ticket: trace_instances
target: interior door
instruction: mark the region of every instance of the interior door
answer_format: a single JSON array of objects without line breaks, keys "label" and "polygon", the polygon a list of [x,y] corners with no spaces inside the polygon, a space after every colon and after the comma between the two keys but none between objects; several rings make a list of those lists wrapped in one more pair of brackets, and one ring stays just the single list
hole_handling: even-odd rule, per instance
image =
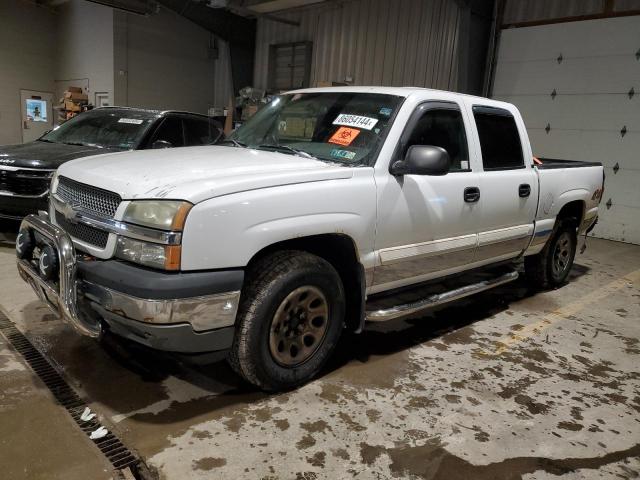
[{"label": "interior door", "polygon": [[538,181],[536,172],[525,158],[531,158],[531,152],[524,148],[528,144],[525,130],[523,125],[519,125],[513,113],[505,109],[479,105],[473,105],[472,113],[479,140],[483,171],[480,175],[480,184],[482,211],[482,223],[479,231],[477,261],[488,263],[518,256],[527,246],[533,233],[534,222],[538,201]]},{"label": "interior door", "polygon": [[480,217],[478,198],[468,194],[470,189],[479,188],[479,178],[470,161],[467,139],[468,121],[456,102],[428,102],[418,106],[407,125],[392,161],[402,159],[408,148],[413,145],[432,145],[444,148],[451,158],[450,172],[443,176],[410,175],[393,176],[386,172],[376,179],[378,194],[378,221],[376,237],[378,264],[375,268],[371,293],[427,280],[443,273],[464,270],[466,266],[474,261],[477,241],[478,221]]},{"label": "interior door", "polygon": [[53,96],[51,92],[42,92],[27,90],[20,90],[20,97],[22,116],[22,139],[23,143],[34,141],[53,127],[53,117],[52,102]]}]

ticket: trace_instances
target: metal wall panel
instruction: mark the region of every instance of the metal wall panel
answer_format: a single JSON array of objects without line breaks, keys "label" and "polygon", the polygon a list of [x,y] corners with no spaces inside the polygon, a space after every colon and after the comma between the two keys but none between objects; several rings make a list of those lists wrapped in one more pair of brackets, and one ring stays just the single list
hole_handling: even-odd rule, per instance
[{"label": "metal wall panel", "polygon": [[535,156],[602,162],[607,176],[599,223],[594,231],[595,236],[640,244],[640,157],[640,62],[635,58],[640,41],[640,16],[624,17],[502,30],[501,35],[493,97],[513,103],[521,110]]},{"label": "metal wall panel", "polygon": [[258,24],[255,72],[255,87],[265,88],[267,83],[269,44],[301,41],[313,41],[311,84],[321,81],[336,82],[346,82],[348,77],[352,78],[351,84],[360,85],[416,86],[455,90],[457,86],[457,57],[460,15],[460,9],[456,1],[449,0],[348,0],[293,10],[278,12],[278,16],[301,22],[299,27],[260,18]]},{"label": "metal wall panel", "polygon": [[614,4],[614,12],[636,11],[640,11],[640,0],[616,0]]},{"label": "metal wall panel", "polygon": [[504,13],[503,24],[509,24],[536,21],[550,20],[554,19],[602,13],[604,10],[605,0],[507,0]]}]

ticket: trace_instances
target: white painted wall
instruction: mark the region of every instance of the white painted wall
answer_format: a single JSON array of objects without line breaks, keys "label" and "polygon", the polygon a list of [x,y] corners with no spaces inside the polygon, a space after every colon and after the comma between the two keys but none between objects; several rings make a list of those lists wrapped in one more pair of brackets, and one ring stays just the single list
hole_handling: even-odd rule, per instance
[{"label": "white painted wall", "polygon": [[71,0],[60,7],[57,16],[58,37],[55,78],[62,85],[67,80],[86,79],[89,89],[88,96],[91,103],[95,102],[95,92],[108,92],[112,103],[114,94],[113,59],[114,55],[113,42],[113,9],[94,3],[83,0]]},{"label": "white painted wall", "polygon": [[[493,97],[516,104],[524,117],[535,156],[603,162],[605,168],[606,182],[599,223],[593,234],[598,237],[640,244],[640,62],[636,56],[640,42],[640,16],[585,21],[502,30],[493,93]],[[630,99],[629,92],[633,87],[635,94]],[[620,132],[624,126],[627,132],[623,137]],[[551,94],[555,88],[557,94],[554,99]],[[619,168],[617,174],[613,168],[617,163]],[[605,206],[610,198],[612,207]],[[548,124],[550,128],[548,134],[545,128]]]},{"label": "white painted wall", "polygon": [[55,39],[55,16],[49,11],[26,1],[12,2],[2,0],[0,4],[0,145],[18,143],[22,142],[20,89],[53,92],[55,63],[54,57]]},{"label": "white painted wall", "polygon": [[212,38],[209,32],[178,15],[163,8],[159,13],[146,17],[115,11],[115,47],[114,51],[116,96],[116,103],[137,107],[184,110],[206,113],[209,107],[214,106],[214,60],[209,58],[208,51]]}]

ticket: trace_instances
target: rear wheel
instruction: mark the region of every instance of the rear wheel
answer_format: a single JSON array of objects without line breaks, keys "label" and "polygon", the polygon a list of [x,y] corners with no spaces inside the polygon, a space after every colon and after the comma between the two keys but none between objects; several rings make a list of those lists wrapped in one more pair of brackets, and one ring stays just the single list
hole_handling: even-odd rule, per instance
[{"label": "rear wheel", "polygon": [[576,221],[573,219],[564,219],[559,222],[552,235],[543,249],[539,254],[531,256],[525,257],[525,272],[530,285],[536,288],[553,288],[563,284],[566,280],[569,274],[574,261],[577,243]]},{"label": "rear wheel", "polygon": [[335,348],[343,327],[345,304],[343,287],[340,277],[331,264],[319,257],[301,251],[285,251],[272,254],[257,262],[249,271],[238,314],[236,332],[233,346],[229,356],[229,362],[234,369],[249,382],[265,390],[272,391],[290,389],[307,381],[318,373]]}]

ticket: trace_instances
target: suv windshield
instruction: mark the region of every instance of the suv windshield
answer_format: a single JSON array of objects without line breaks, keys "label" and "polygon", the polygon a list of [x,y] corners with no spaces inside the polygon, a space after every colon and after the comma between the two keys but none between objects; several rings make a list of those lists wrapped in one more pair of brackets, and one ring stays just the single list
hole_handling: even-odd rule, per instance
[{"label": "suv windshield", "polygon": [[105,109],[97,109],[80,114],[42,137],[39,140],[48,142],[124,149],[131,149],[136,147],[151,124],[157,118],[159,114],[152,112]]},{"label": "suv windshield", "polygon": [[375,159],[376,152],[390,125],[394,115],[403,98],[391,95],[347,92],[314,92],[282,95],[278,97],[258,112],[228,139],[237,146],[274,151],[352,165],[371,165]]}]

